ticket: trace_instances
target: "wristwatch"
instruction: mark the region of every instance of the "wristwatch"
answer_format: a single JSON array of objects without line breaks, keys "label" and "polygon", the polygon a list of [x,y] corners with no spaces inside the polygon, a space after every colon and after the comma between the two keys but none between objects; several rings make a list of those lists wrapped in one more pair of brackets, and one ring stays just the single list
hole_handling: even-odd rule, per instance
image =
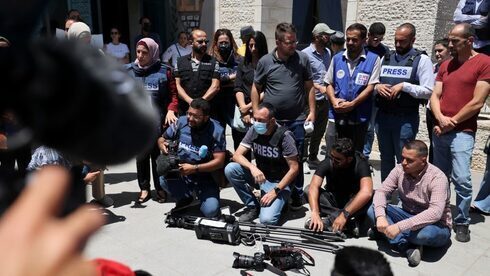
[{"label": "wristwatch", "polygon": [[347,220],[350,216],[350,214],[347,210],[343,209],[341,211],[344,215],[344,216]]},{"label": "wristwatch", "polygon": [[199,172],[199,164],[195,164],[194,167],[196,172]]},{"label": "wristwatch", "polygon": [[276,187],[275,186],[274,191],[276,195],[277,197],[281,191],[282,190],[278,187]]}]

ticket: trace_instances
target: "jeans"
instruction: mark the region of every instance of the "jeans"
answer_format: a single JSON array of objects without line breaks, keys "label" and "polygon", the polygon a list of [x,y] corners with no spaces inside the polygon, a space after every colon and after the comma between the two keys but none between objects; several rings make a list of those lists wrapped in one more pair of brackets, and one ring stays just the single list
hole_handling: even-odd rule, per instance
[{"label": "jeans", "polygon": [[191,197],[193,189],[195,191],[197,196],[201,203],[200,210],[204,215],[206,217],[211,218],[216,217],[220,214],[219,199],[219,190],[218,186],[214,181],[209,173],[202,173],[198,178],[194,176],[194,179],[199,179],[199,181],[191,181],[188,176],[184,176],[171,179],[167,179],[161,175],[160,180],[160,184],[163,189],[167,191],[178,201],[186,197]]},{"label": "jeans", "polygon": [[329,104],[326,99],[316,100],[316,117],[314,125],[314,130],[311,135],[311,138],[309,148],[309,153],[308,157],[311,161],[317,159],[317,157],[319,150],[320,143],[322,138],[325,133],[326,128],[328,119],[328,114]]},{"label": "jeans", "polygon": [[486,168],[485,171],[484,177],[481,183],[479,192],[478,193],[474,201],[474,206],[478,208],[480,210],[486,213],[490,213],[490,154],[487,154]]},{"label": "jeans", "polygon": [[[400,252],[410,248],[410,244],[434,247],[441,247],[445,245],[449,242],[451,234],[451,229],[437,221],[436,223],[428,225],[420,229],[412,231],[409,230],[402,232],[393,239],[388,239],[390,244],[397,247]],[[408,219],[414,216],[401,208],[392,204],[388,204],[386,208],[386,218],[390,226],[391,225],[403,220]],[[367,213],[373,224],[376,224],[376,219],[374,211],[374,205],[371,205]]]},{"label": "jeans", "polygon": [[376,116],[378,109],[375,104],[375,101],[373,101],[372,114],[368,126],[365,139],[365,143],[362,151],[365,157],[369,159],[370,154],[372,150],[372,145],[374,141],[375,131],[375,122]]},{"label": "jeans", "polygon": [[433,135],[434,155],[434,164],[446,174],[455,187],[456,197],[456,205],[458,209],[458,214],[454,219],[455,224],[463,224],[467,225],[470,223],[469,210],[472,198],[472,187],[470,167],[475,138],[474,133],[458,131],[452,131],[440,136]]},{"label": "jeans", "polygon": [[384,112],[383,110],[378,110],[375,127],[377,133],[381,162],[381,180],[384,181],[388,175],[395,166],[396,163],[401,163],[402,159],[401,154],[402,149],[405,143],[414,140],[418,132],[419,124],[419,116],[418,112],[411,113],[397,114]]},{"label": "jeans", "polygon": [[[259,207],[260,204],[256,198],[247,187],[246,183],[253,187],[257,188],[259,185],[256,184],[250,171],[246,169],[239,164],[234,162],[232,162],[225,167],[225,175],[234,188],[237,193],[246,206],[255,207]],[[288,185],[286,188],[281,191],[272,204],[266,207],[260,207],[260,212],[259,217],[260,223],[265,224],[276,225],[280,218],[282,210],[288,199],[290,194],[290,189]],[[279,182],[271,182],[266,179],[266,182],[260,185],[261,194],[263,195],[268,192],[274,189]]]},{"label": "jeans", "polygon": [[294,121],[289,121],[277,122],[281,125],[287,127],[291,131],[294,136],[298,153],[299,160],[299,169],[298,174],[294,182],[294,188],[292,191],[292,196],[302,197],[303,195],[304,174],[303,173],[303,149],[304,145],[305,133],[304,126],[305,120],[298,120]]}]

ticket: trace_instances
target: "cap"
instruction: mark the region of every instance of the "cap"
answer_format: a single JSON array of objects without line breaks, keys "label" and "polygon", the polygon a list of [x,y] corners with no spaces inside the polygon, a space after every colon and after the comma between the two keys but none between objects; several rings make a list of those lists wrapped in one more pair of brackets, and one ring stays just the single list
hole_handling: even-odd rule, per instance
[{"label": "cap", "polygon": [[330,41],[333,43],[342,44],[340,43],[345,43],[345,37],[344,33],[340,32],[341,31],[336,31],[336,33],[330,36]]},{"label": "cap", "polygon": [[336,31],[331,29],[327,24],[323,23],[318,23],[314,28],[312,32],[313,35],[317,35],[321,33],[326,33],[330,35],[332,35],[336,33]]},{"label": "cap", "polygon": [[240,29],[240,38],[243,38],[250,35],[253,35],[255,31],[254,30],[252,26],[245,26]]}]

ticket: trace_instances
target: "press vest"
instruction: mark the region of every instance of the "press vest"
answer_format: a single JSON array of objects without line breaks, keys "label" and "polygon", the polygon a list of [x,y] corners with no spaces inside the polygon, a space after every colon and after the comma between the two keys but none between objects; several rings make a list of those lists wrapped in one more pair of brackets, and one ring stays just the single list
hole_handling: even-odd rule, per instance
[{"label": "press vest", "polygon": [[[381,68],[380,79],[380,83],[385,84],[395,85],[399,83],[406,82],[413,84],[418,85],[419,81],[417,75],[417,70],[420,60],[422,52],[412,48],[405,56],[402,60],[397,60],[395,51],[390,51],[390,53],[386,54]],[[426,100],[417,99],[406,93],[402,92],[398,94],[397,99],[389,100],[379,95],[376,95],[376,105],[382,110],[389,113],[403,113],[418,112],[419,105],[426,102]]]},{"label": "press vest", "polygon": [[[375,66],[378,56],[372,52],[366,51],[366,58],[361,57],[351,76],[344,52],[344,50],[333,57],[333,79],[335,91],[335,97],[350,101],[354,100],[367,86],[370,78]],[[364,122],[369,120],[371,116],[372,102],[372,97],[370,97],[356,107],[356,109],[348,115],[350,120],[356,122]],[[336,118],[340,114],[336,114],[333,108],[330,108],[329,113],[329,118]]]},{"label": "press vest", "polygon": [[287,128],[280,125],[273,134],[268,136],[264,135],[259,135],[253,128],[252,141],[252,147],[257,166],[264,174],[267,180],[273,182],[279,182],[285,176],[289,169],[287,162],[283,155],[282,142]]},{"label": "press vest", "polygon": [[197,72],[193,72],[192,67],[191,55],[187,55],[179,58],[177,61],[177,66],[179,73],[181,81],[180,83],[188,95],[192,98],[197,98],[202,97],[211,85],[216,62],[214,58],[206,54],[205,54],[201,60]]},{"label": "press vest", "polygon": [[[490,10],[490,1],[483,0],[476,11],[475,13],[476,1],[477,0],[466,0],[465,5],[461,10],[462,14],[469,15],[475,15],[488,16],[488,14]],[[479,29],[475,29],[476,36],[481,40],[490,40],[490,23],[486,23],[486,27]]]}]

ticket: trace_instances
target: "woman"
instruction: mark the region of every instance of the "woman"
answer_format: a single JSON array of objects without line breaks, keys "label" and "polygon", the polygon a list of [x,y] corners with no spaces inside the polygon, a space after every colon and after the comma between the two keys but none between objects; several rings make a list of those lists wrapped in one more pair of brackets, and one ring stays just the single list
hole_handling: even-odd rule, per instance
[{"label": "woman", "polygon": [[[160,116],[160,122],[157,126],[160,134],[163,134],[163,125],[167,125],[177,121],[175,114],[177,111],[177,95],[175,81],[172,77],[170,69],[161,62],[159,58],[159,46],[152,38],[144,38],[139,40],[136,46],[136,60],[127,66],[129,73],[136,78],[141,80],[151,100],[151,104],[158,109]],[[153,147],[146,153],[137,157],[137,173],[138,183],[141,190],[137,203],[143,203],[147,201],[151,198],[150,182],[150,162],[153,176],[153,183],[156,190],[156,200],[161,203],[166,202],[166,193],[161,187],[159,183],[159,177],[156,170],[156,160],[160,152],[156,142],[158,137],[155,137]]]},{"label": "woman", "polygon": [[121,34],[117,28],[113,27],[110,31],[111,42],[105,45],[104,48],[105,53],[116,58],[120,63],[125,64],[129,63],[129,49],[127,45],[123,43],[120,42],[120,40]]},{"label": "woman", "polygon": [[[434,45],[434,51],[436,62],[433,67],[434,69],[433,73],[437,76],[438,71],[441,64],[445,61],[451,58],[450,52],[448,46],[449,42],[447,38],[442,38],[444,39],[437,40]],[[430,109],[430,105],[428,102],[426,112],[426,121],[430,143],[429,146],[429,162],[432,163],[433,159],[432,139],[432,135],[433,129],[435,125],[435,119],[433,114]]]},{"label": "woman", "polygon": [[211,102],[211,115],[214,119],[218,120],[223,127],[226,127],[226,124],[232,126],[233,122],[234,109],[236,102],[233,89],[234,89],[234,82],[236,78],[236,72],[238,65],[241,61],[241,57],[236,52],[237,46],[230,30],[226,29],[219,29],[215,32],[212,46],[208,53],[218,61],[220,69],[220,90]]},{"label": "woman", "polygon": [[[252,104],[250,96],[254,77],[254,71],[260,58],[268,53],[267,41],[264,34],[257,30],[252,36],[247,39],[244,60],[238,67],[234,90],[237,104],[241,114],[241,118],[245,125],[249,126],[251,124],[252,112]],[[234,130],[232,132],[235,150],[238,147],[246,132]],[[260,96],[263,97],[263,92]]]}]

